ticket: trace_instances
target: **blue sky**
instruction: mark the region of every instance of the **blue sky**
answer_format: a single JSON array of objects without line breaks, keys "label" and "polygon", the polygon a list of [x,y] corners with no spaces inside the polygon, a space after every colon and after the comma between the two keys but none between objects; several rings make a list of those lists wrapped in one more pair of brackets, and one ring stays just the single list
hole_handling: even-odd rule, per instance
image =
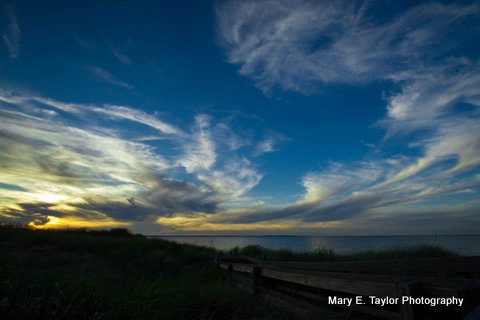
[{"label": "blue sky", "polygon": [[147,234],[387,234],[478,233],[480,225],[480,84],[480,3],[472,1],[413,2],[279,1],[210,1],[172,2],[122,1],[121,5],[105,1],[3,2],[0,8],[0,124],[0,221],[41,227],[125,227]]}]

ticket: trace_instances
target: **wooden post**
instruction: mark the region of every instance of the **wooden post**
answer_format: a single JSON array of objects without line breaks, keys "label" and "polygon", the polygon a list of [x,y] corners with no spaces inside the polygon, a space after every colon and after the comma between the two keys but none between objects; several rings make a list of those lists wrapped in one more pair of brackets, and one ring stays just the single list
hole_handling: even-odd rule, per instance
[{"label": "wooden post", "polygon": [[421,319],[421,315],[418,314],[418,310],[417,305],[414,309],[411,304],[402,304],[401,301],[403,296],[417,297],[421,295],[421,288],[417,280],[412,280],[414,281],[409,281],[397,283],[397,296],[400,298],[399,307],[400,316],[402,320],[408,320]]},{"label": "wooden post", "polygon": [[459,298],[463,298],[462,311],[462,315],[465,316],[471,311],[479,304],[479,295],[478,295],[480,288],[479,288],[474,285],[470,284],[471,285],[465,285],[465,284],[457,287],[458,296]]},{"label": "wooden post", "polygon": [[231,263],[229,264],[228,265],[228,279],[231,283],[233,280],[233,267]]},{"label": "wooden post", "polygon": [[255,295],[259,293],[260,292],[261,278],[261,268],[258,267],[254,267],[253,270],[253,284],[252,293]]}]

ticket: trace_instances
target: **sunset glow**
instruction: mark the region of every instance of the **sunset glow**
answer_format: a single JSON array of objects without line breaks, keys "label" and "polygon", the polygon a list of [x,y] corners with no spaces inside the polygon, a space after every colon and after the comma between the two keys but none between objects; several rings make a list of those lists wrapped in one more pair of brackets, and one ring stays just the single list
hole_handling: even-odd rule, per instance
[{"label": "sunset glow", "polygon": [[479,233],[480,220],[480,8],[476,2],[400,2],[396,3],[335,1],[244,1],[189,2],[189,8],[167,1],[149,4],[149,9],[128,1],[118,7],[59,4],[54,15],[41,2],[29,5],[19,2],[2,8],[0,101],[0,222],[40,228],[103,228],[124,227],[143,234],[455,234]]}]

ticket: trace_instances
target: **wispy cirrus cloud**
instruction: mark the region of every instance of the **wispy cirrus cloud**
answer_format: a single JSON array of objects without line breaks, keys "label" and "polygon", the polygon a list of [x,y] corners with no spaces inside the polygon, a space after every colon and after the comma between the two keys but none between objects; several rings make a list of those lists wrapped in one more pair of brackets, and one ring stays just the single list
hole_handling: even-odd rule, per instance
[{"label": "wispy cirrus cloud", "polygon": [[236,199],[243,195],[259,183],[263,175],[257,171],[251,161],[241,154],[237,154],[238,149],[243,145],[240,142],[242,139],[229,130],[225,123],[220,123],[212,127],[210,117],[202,114],[195,117],[195,125],[183,144],[183,152],[175,162],[181,166],[189,173],[194,173],[200,181],[216,191],[221,202],[223,202],[228,199]]},{"label": "wispy cirrus cloud", "polygon": [[255,155],[262,155],[262,154],[274,152],[279,150],[277,146],[283,142],[290,140],[286,137],[286,136],[277,132],[272,131],[268,131],[264,136],[263,139],[262,139],[256,143],[255,150]]},{"label": "wispy cirrus cloud", "polygon": [[178,160],[178,164],[185,168],[185,170],[189,173],[195,172],[201,170],[210,170],[215,163],[217,155],[215,149],[215,144],[209,129],[210,123],[209,117],[205,115],[198,115],[195,119],[195,126],[192,130],[192,134],[188,140],[184,145],[184,153]]},{"label": "wispy cirrus cloud", "polygon": [[[153,221],[159,216],[168,217],[179,213],[189,215],[216,213],[220,206],[241,197],[259,182],[261,176],[247,158],[235,154],[236,150],[229,147],[230,157],[226,158],[220,152],[227,143],[224,132],[220,135],[211,125],[212,120],[207,115],[198,115],[192,127],[185,131],[153,115],[125,106],[68,103],[44,97],[2,91],[0,98],[0,117],[2,121],[0,132],[0,164],[3,169],[0,177],[2,193],[0,200],[0,219],[16,223],[51,224],[56,223],[62,226],[98,223],[99,226],[125,225]],[[141,139],[147,135],[154,135],[175,145],[169,152],[155,147],[150,139]],[[144,127],[133,129],[121,126],[105,126],[104,121],[126,121],[133,122]],[[179,180],[175,173],[180,168],[184,168],[188,175]]]},{"label": "wispy cirrus cloud", "polygon": [[62,102],[57,100],[40,96],[17,94],[5,91],[0,96],[0,101],[7,103],[21,106],[28,105],[32,103],[41,105],[36,108],[32,108],[36,114],[42,114],[57,115],[57,111],[75,115],[81,119],[91,119],[93,115],[99,114],[113,120],[126,120],[138,123],[150,127],[160,133],[168,135],[182,135],[182,131],[179,128],[164,121],[154,114],[149,114],[127,106],[122,106],[106,104],[99,105]]},{"label": "wispy cirrus cloud", "polygon": [[114,75],[101,67],[93,66],[94,67],[89,67],[88,70],[96,77],[106,82],[121,88],[127,89],[131,90],[134,89],[134,86],[126,82],[119,79]]},{"label": "wispy cirrus cloud", "polygon": [[[327,84],[348,84],[359,85],[374,81],[384,81],[393,85],[391,94],[387,94],[386,116],[378,122],[386,131],[384,142],[396,138],[408,142],[410,149],[406,154],[387,155],[380,153],[352,163],[336,163],[325,169],[305,175],[301,181],[306,191],[300,200],[284,207],[265,207],[229,216],[227,222],[242,223],[289,220],[309,222],[320,221],[374,221],[388,224],[388,217],[394,220],[411,217],[419,217],[425,212],[441,211],[443,196],[451,206],[452,196],[459,195],[469,206],[458,209],[465,221],[477,221],[474,217],[480,210],[478,203],[470,201],[479,193],[480,182],[477,171],[480,164],[480,71],[477,58],[462,47],[475,39],[477,32],[461,32],[467,27],[479,30],[480,7],[475,3],[454,4],[426,3],[378,18],[379,3],[371,3],[300,1],[228,1],[217,8],[219,30],[229,62],[240,65],[239,73],[252,79],[257,87],[268,94],[277,86],[286,91],[309,93],[320,90]],[[444,213],[445,219],[452,220],[457,211],[453,209]]]},{"label": "wispy cirrus cloud", "polygon": [[128,55],[123,51],[118,48],[111,45],[110,44],[110,48],[112,53],[118,61],[125,65],[130,65],[132,62]]},{"label": "wispy cirrus cloud", "polygon": [[90,50],[91,49],[91,45],[88,41],[78,34],[77,33],[73,33],[71,36],[71,38],[77,45],[86,50]]},{"label": "wispy cirrus cloud", "polygon": [[[382,220],[386,229],[393,227],[390,222],[409,218],[422,219],[423,214],[428,211],[431,215],[426,219],[431,221],[435,215],[435,211],[444,212],[441,219],[454,220],[457,210],[462,211],[462,218],[466,218],[463,228],[471,227],[470,223],[477,221],[477,227],[480,223],[476,218],[480,210],[479,203],[474,201],[478,195],[478,189],[480,185],[480,178],[478,174],[466,177],[450,176],[444,176],[440,166],[431,170],[385,186],[383,182],[388,181],[390,174],[403,170],[409,164],[402,161],[388,161],[376,163],[363,163],[358,166],[347,166],[340,164],[335,164],[321,172],[313,172],[306,175],[303,180],[306,191],[302,199],[289,205],[281,207],[275,207],[263,206],[233,215],[212,217],[212,220],[219,220],[223,223],[237,223],[242,224],[288,220],[302,221],[306,224],[316,222],[337,222],[344,221],[345,230],[355,227],[355,221],[363,221],[364,227],[368,226],[367,222],[371,221],[377,224]],[[452,203],[450,197],[457,197],[463,193],[462,201],[463,205]],[[430,225],[430,231],[435,230],[435,226]],[[445,210],[446,205],[451,210]],[[461,231],[460,227],[455,231]]]},{"label": "wispy cirrus cloud", "polygon": [[424,61],[424,53],[430,54],[430,59],[440,55],[451,49],[450,37],[461,28],[458,22],[480,14],[480,9],[477,4],[467,5],[446,5],[435,3],[418,5],[408,10],[384,19],[378,19],[373,12],[382,4],[365,2],[360,4],[348,1],[300,1],[228,1],[217,8],[219,33],[225,47],[229,62],[240,65],[239,73],[251,78],[259,88],[266,92],[277,86],[289,91],[307,92],[315,89],[323,84],[336,83],[360,83],[389,77],[394,72]]},{"label": "wispy cirrus cloud", "polygon": [[226,200],[231,199],[235,201],[241,198],[245,194],[259,183],[263,176],[263,174],[259,173],[251,161],[243,156],[232,156],[229,160],[224,162],[223,164],[212,170],[204,170],[199,172],[197,176],[199,180],[205,183],[218,192],[219,198],[222,202],[227,202]]},{"label": "wispy cirrus cloud", "polygon": [[20,46],[21,32],[17,17],[14,12],[14,9],[12,5],[4,5],[5,14],[7,23],[5,32],[2,34],[2,38],[10,56],[13,59],[18,58],[20,50]]},{"label": "wispy cirrus cloud", "polygon": [[[433,230],[429,224],[436,219],[450,224],[461,231],[480,226],[479,218],[480,158],[480,99],[478,54],[465,48],[478,37],[480,11],[478,4],[465,2],[452,4],[434,3],[414,4],[394,12],[380,8],[381,2],[265,1],[226,1],[217,7],[219,32],[229,62],[238,65],[240,74],[250,78],[260,90],[270,95],[278,89],[305,94],[320,92],[332,85],[362,85],[380,82],[388,88],[385,94],[385,115],[378,123],[386,132],[382,142],[375,142],[376,152],[356,161],[336,161],[298,177],[304,193],[287,205],[270,205],[267,198],[255,198],[249,193],[264,177],[254,162],[260,155],[276,151],[283,138],[270,132],[263,134],[246,134],[229,120],[200,112],[180,126],[158,113],[147,113],[126,105],[69,103],[49,98],[18,93],[0,93],[0,150],[1,180],[0,213],[2,220],[43,224],[84,225],[89,222],[104,226],[155,223],[171,230],[284,230],[299,228],[343,228],[347,230],[366,230],[373,227],[385,230],[404,230],[411,224],[423,230]],[[101,67],[93,66],[88,69],[97,78],[120,88],[133,89],[131,85]],[[108,53],[125,65],[132,61],[125,50],[109,47]],[[392,140],[402,141],[395,154],[381,149]]]},{"label": "wispy cirrus cloud", "polygon": [[[458,175],[473,167],[452,171],[458,164],[455,154],[443,156],[427,167],[411,175],[403,174],[419,160],[412,156],[396,156],[385,159],[372,159],[356,163],[333,163],[323,170],[306,174],[302,180],[306,193],[298,201],[285,206],[273,206],[245,196],[263,178],[249,158],[238,152],[244,148],[231,143],[227,138],[223,122],[215,124],[211,116],[199,115],[187,130],[183,130],[153,115],[149,115],[127,106],[108,106],[67,103],[43,97],[4,93],[0,97],[2,104],[0,111],[3,125],[0,134],[2,195],[0,201],[2,220],[11,222],[68,226],[113,226],[118,225],[131,226],[148,223],[179,232],[197,230],[268,230],[272,228],[288,230],[307,230],[315,226],[329,230],[359,230],[359,226],[387,224],[404,216],[409,221],[424,221],[423,213],[433,215],[438,206],[435,201],[462,193],[468,201],[462,207],[449,206],[452,210],[441,213],[441,221],[452,221],[451,215],[458,214],[472,227],[479,207],[471,198],[477,195],[480,182],[479,175]],[[147,142],[138,139],[125,127],[104,127],[102,123],[105,119],[109,121],[131,121],[144,126],[163,139],[167,139],[179,147],[172,154],[161,152]],[[191,179],[177,179],[174,172],[181,166]],[[426,153],[437,145],[435,140],[430,143],[421,143]],[[473,137],[478,130],[473,123],[464,130]],[[456,143],[450,142],[454,150],[469,151],[466,147],[455,148]],[[208,141],[203,146],[197,139]],[[251,146],[251,155],[255,153],[255,146]],[[191,144],[201,146],[196,150]],[[475,146],[467,141],[466,146]],[[357,220],[358,226],[352,226]]]}]

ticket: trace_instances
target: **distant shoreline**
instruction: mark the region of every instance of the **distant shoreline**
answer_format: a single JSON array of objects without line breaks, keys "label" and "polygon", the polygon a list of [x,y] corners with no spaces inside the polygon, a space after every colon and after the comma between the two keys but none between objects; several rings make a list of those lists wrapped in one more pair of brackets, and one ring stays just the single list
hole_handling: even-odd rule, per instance
[{"label": "distant shoreline", "polygon": [[150,239],[161,239],[174,242],[211,247],[221,250],[229,250],[236,247],[255,246],[255,245],[271,249],[286,249],[296,251],[312,251],[324,248],[328,248],[337,252],[359,252],[363,250],[382,250],[399,247],[408,247],[422,245],[436,245],[444,247],[464,255],[480,255],[480,248],[476,245],[480,240],[480,235],[469,235],[465,234],[457,235],[443,235],[434,234],[430,235],[380,235],[316,236],[294,235],[175,235],[145,236]]},{"label": "distant shoreline", "polygon": [[480,234],[434,234],[412,235],[205,235],[200,235],[143,235],[148,238],[171,237],[428,237],[443,236],[441,237],[450,236],[456,236],[454,237],[463,236],[480,236]]}]

